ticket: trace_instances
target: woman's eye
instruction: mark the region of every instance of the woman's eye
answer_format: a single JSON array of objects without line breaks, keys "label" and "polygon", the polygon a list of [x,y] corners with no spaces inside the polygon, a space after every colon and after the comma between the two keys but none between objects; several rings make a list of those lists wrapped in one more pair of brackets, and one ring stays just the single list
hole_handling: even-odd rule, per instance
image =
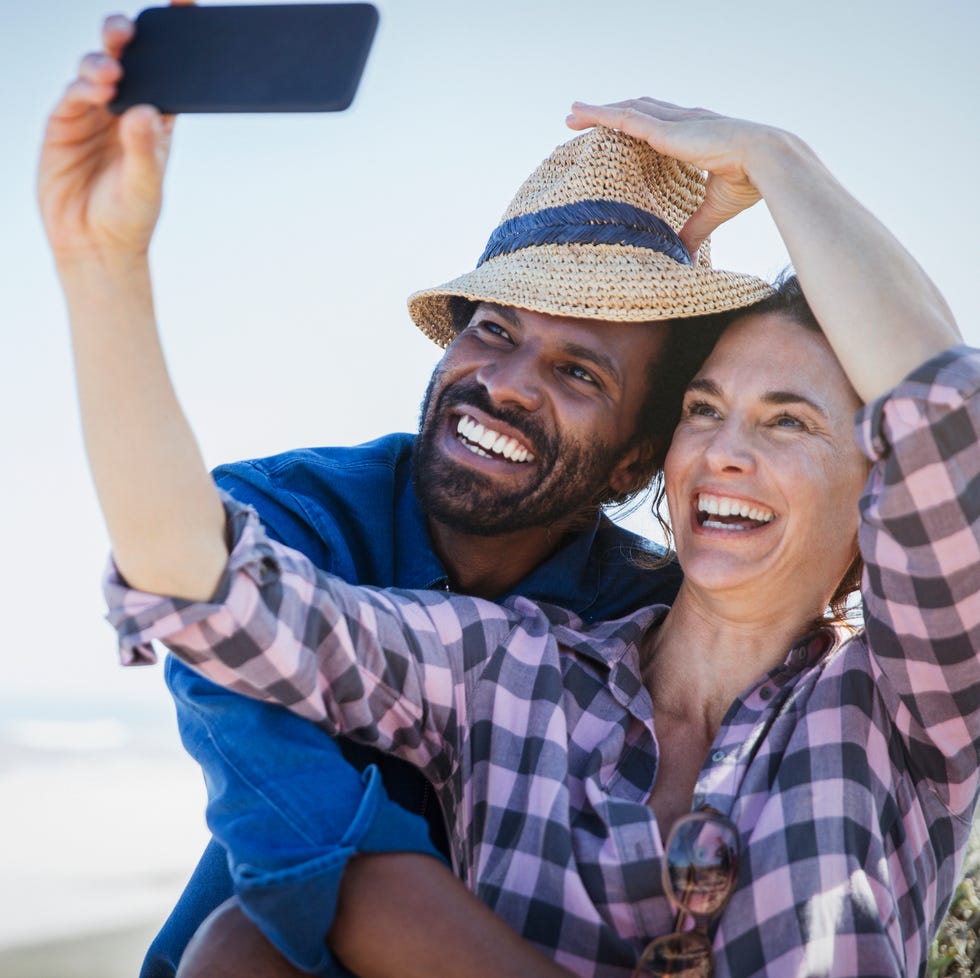
[{"label": "woman's eye", "polygon": [[695,401],[689,403],[686,408],[686,414],[690,416],[703,417],[717,417],[718,413],[716,409],[706,402]]},{"label": "woman's eye", "polygon": [[784,414],[775,418],[773,424],[777,427],[796,429],[805,429],[806,425],[801,419],[791,415]]}]

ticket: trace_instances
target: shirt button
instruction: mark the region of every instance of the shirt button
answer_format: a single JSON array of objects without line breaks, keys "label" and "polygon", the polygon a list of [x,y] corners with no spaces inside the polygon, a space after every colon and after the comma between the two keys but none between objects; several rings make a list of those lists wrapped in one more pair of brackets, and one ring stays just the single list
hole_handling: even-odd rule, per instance
[{"label": "shirt button", "polygon": [[726,756],[726,752],[720,749],[713,752],[711,756],[712,762],[717,763],[723,760]]},{"label": "shirt button", "polygon": [[769,700],[771,697],[773,692],[771,686],[763,686],[760,690],[759,694],[761,699],[765,701]]}]

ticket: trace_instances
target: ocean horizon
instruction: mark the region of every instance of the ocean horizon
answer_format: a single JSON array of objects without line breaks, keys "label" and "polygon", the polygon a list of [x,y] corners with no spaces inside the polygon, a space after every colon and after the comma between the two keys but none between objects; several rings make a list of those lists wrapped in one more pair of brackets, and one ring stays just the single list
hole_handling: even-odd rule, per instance
[{"label": "ocean horizon", "polygon": [[[102,935],[137,934],[139,944],[161,924],[180,893],[208,839],[204,816],[205,794],[201,772],[180,746],[172,709],[164,696],[159,703],[70,702],[42,700],[0,701],[0,825],[4,842],[0,857],[0,970],[6,978],[60,977],[68,971],[16,970],[13,952],[20,948],[42,949]],[[108,965],[93,958],[91,976],[109,974]]]}]

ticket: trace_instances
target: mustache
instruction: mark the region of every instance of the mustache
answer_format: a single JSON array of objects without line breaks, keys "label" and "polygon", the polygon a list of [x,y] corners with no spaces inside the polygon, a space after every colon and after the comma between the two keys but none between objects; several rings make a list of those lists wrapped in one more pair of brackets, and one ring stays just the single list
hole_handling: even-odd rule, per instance
[{"label": "mustache", "polygon": [[435,405],[430,412],[425,412],[428,416],[427,424],[458,405],[467,405],[478,409],[490,418],[502,422],[519,433],[538,459],[548,463],[553,463],[558,454],[557,440],[549,436],[544,426],[539,420],[520,409],[500,405],[493,402],[482,385],[473,381],[462,381],[448,386],[439,393]]}]

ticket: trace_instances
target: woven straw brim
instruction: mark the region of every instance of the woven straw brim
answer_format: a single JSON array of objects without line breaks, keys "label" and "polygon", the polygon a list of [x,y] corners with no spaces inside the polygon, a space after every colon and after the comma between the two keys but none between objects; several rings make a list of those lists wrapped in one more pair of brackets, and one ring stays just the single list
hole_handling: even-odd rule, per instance
[{"label": "woven straw brim", "polygon": [[620,322],[642,322],[694,317],[744,308],[773,294],[770,284],[756,277],[698,265],[689,267],[650,249],[627,245],[565,244],[539,246],[491,259],[478,268],[436,288],[422,290],[409,297],[408,308],[414,323],[430,338],[445,348],[455,336],[449,301],[451,297],[488,302],[563,317]]}]

